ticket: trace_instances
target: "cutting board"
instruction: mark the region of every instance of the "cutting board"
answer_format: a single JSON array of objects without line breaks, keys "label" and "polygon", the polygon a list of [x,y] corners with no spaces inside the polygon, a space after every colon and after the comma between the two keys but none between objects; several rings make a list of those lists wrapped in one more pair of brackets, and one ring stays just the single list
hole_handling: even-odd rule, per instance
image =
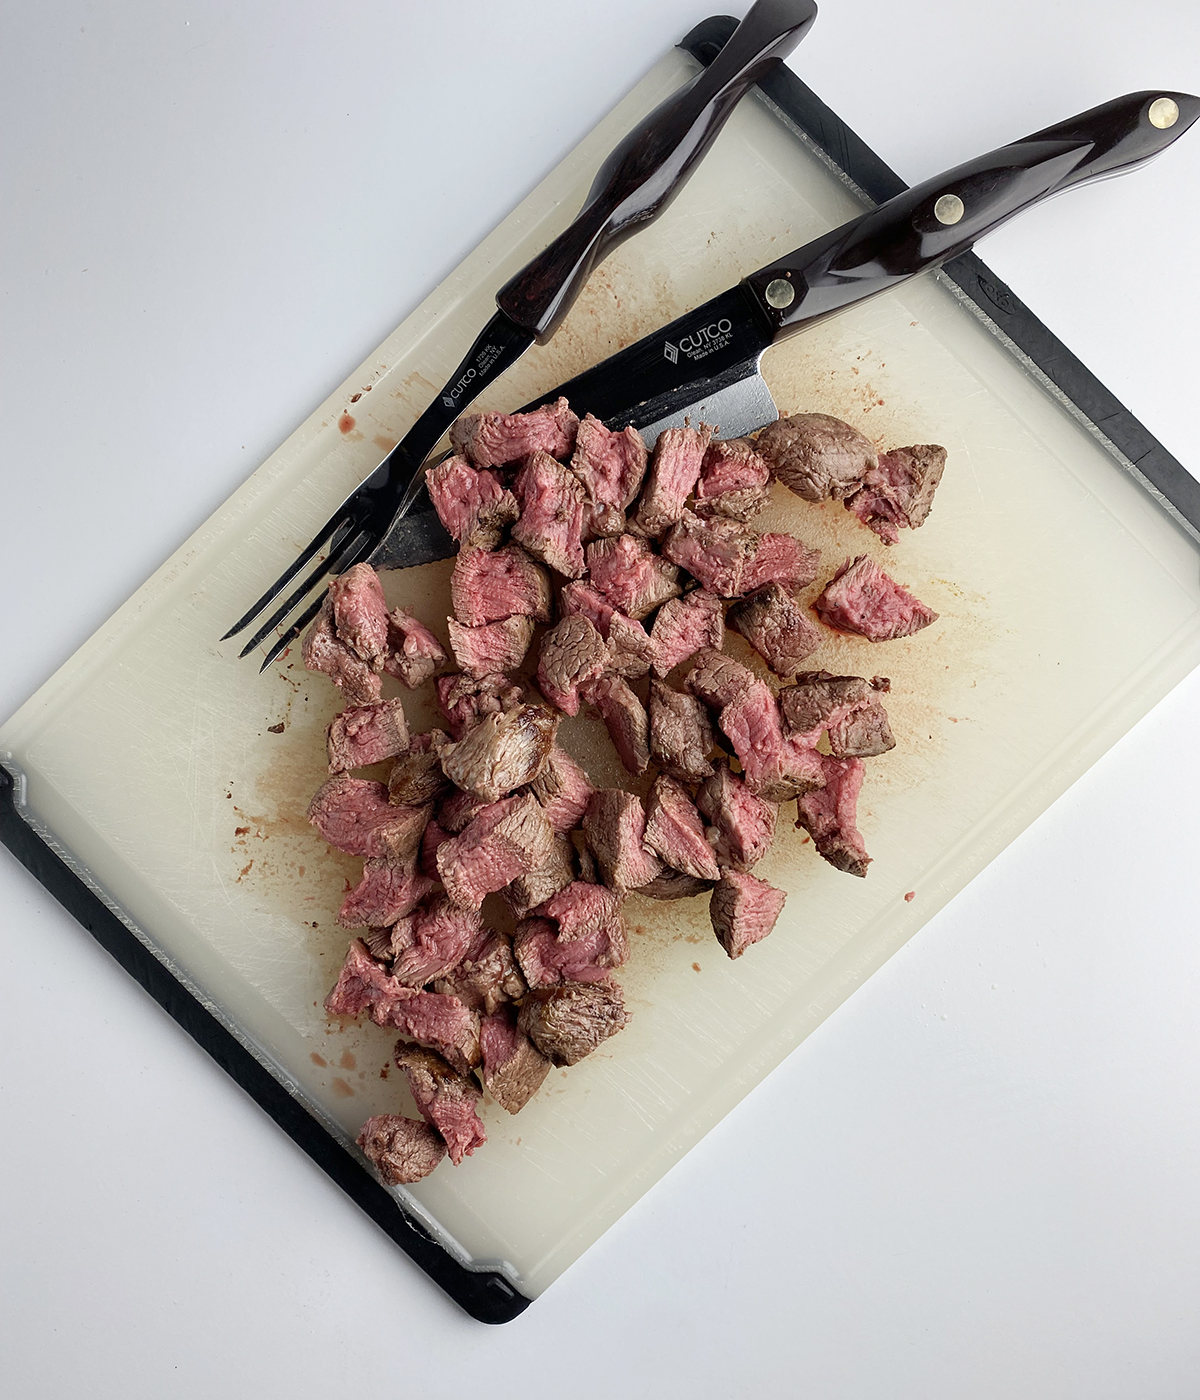
[{"label": "cutting board", "polygon": [[[783,812],[780,839],[758,872],[787,891],[787,904],[773,937],[731,963],[713,939],[703,900],[671,905],[631,897],[632,955],[620,975],[633,1021],[580,1066],[552,1073],[540,1096],[516,1118],[485,1104],[488,1144],[471,1159],[391,1196],[465,1268],[498,1271],[526,1298],[540,1293],[754,1085],[1200,660],[1198,544],[1126,468],[1118,452],[951,281],[930,276],[827,323],[767,354],[763,372],[781,409],[835,413],[884,446],[941,441],[950,457],[930,522],[889,551],[838,507],[809,506],[778,488],[760,528],[789,530],[822,549],[821,584],[847,554],[870,553],[941,615],[918,637],[881,646],[831,635],[811,663],[839,672],[890,675],[895,751],[870,761],[859,823],[875,863],[861,882],[825,866]],[[289,654],[265,674],[215,640],[411,424],[491,313],[494,290],[572,218],[601,159],[626,129],[696,71],[692,57],[672,52],[90,641],[0,731],[0,758],[16,777],[22,816],[355,1162],[353,1139],[368,1114],[413,1111],[405,1088],[388,1065],[393,1037],[375,1027],[329,1025],[320,1007],[348,943],[333,915],[359,864],[326,849],[303,818],[323,774],[322,729],[339,707],[338,693]],[[668,214],[602,266],[553,343],[529,353],[480,406],[514,408],[865,207],[861,193],[770,101],[743,102],[699,172]],[[444,639],[450,560],[389,574],[388,599],[414,608]],[[562,736],[601,783],[625,778],[595,727],[572,723]],[[405,704],[415,729],[435,720],[427,701]]]}]

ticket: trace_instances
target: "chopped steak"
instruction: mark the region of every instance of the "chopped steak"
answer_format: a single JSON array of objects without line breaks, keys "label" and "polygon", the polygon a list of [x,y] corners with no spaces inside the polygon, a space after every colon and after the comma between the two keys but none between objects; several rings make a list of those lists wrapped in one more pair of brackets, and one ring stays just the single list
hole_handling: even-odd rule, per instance
[{"label": "chopped steak", "polygon": [[446,1155],[446,1147],[438,1133],[426,1123],[398,1115],[376,1115],[367,1119],[356,1141],[386,1186],[416,1183],[429,1175]]},{"label": "chopped steak", "polygon": [[706,837],[704,824],[696,807],[686,789],[677,779],[662,773],[654,782],[648,801],[645,844],[660,856],[667,865],[699,879],[718,879],[720,874],[716,858]]},{"label": "chopped steak", "polygon": [[324,1008],[330,1015],[360,1016],[365,1010],[373,1015],[378,1007],[385,1017],[392,1004],[406,1001],[414,996],[414,992],[394,978],[382,964],[371,956],[362,940],[356,939],[351,942],[337,981],[325,999]]},{"label": "chopped steak", "polygon": [[582,768],[563,749],[553,746],[545,765],[531,784],[531,790],[540,802],[553,829],[558,833],[567,833],[579,824],[594,790]]},{"label": "chopped steak", "polygon": [[756,449],[769,465],[773,477],[804,499],[815,502],[831,498],[844,499],[859,489],[866,474],[877,465],[877,451],[863,435],[841,420],[820,413],[808,413],[780,419],[766,427],[756,439]]},{"label": "chopped steak", "polygon": [[[513,940],[514,955],[531,990],[540,990],[568,983],[592,983],[604,981],[614,967],[622,966],[629,956],[624,920],[619,918],[569,942],[556,936],[554,922],[541,916],[524,919],[517,927]],[[592,889],[604,888],[599,886],[587,886]]]},{"label": "chopped steak", "polygon": [[936,445],[915,445],[880,454],[877,467],[866,472],[861,490],[845,501],[845,506],[888,544],[898,543],[900,528],[918,528],[928,516],[934,493],[941,479],[946,459],[946,449]]},{"label": "chopped steak", "polygon": [[474,627],[516,616],[527,616],[541,622],[549,622],[552,612],[552,598],[548,574],[519,545],[509,545],[496,551],[468,550],[458,555],[451,577],[450,586],[452,604],[456,618],[462,623]]},{"label": "chopped steak", "polygon": [[751,791],[769,801],[780,801],[821,782],[821,770],[808,749],[796,753],[785,743],[777,701],[765,682],[755,678],[738,697],[721,708],[718,723],[728,737],[742,766],[744,780]]},{"label": "chopped steak", "polygon": [[778,807],[752,793],[742,779],[733,773],[727,763],[722,762],[714,774],[700,787],[697,797],[697,807],[709,824],[715,854],[719,865],[747,871],[769,851],[774,838]]},{"label": "chopped steak", "polygon": [[402,1041],[395,1047],[394,1062],[406,1075],[410,1091],[418,1110],[427,1123],[436,1129],[446,1143],[451,1162],[456,1165],[486,1142],[486,1133],[475,1109],[482,1096],[473,1079],[454,1070],[435,1052],[410,1045]]},{"label": "chopped steak", "polygon": [[864,775],[864,765],[860,759],[841,760],[819,756],[825,778],[825,787],[803,795],[798,800],[798,826],[808,831],[818,852],[836,868],[850,874],[865,877],[870,860],[857,827],[857,801]]},{"label": "chopped steak", "polygon": [[503,1006],[524,996],[528,989],[513,957],[511,941],[505,934],[489,933],[485,940],[473,946],[456,968],[433,984],[434,992],[456,996],[467,1008],[489,1017]]},{"label": "chopped steak", "polygon": [[303,642],[301,659],[308,670],[326,673],[352,705],[367,705],[380,701],[382,693],[382,682],[379,673],[361,659],[336,636],[332,601],[327,595]]},{"label": "chopped steak", "polygon": [[616,608],[635,620],[641,620],[660,604],[681,592],[677,568],[652,552],[646,541],[630,534],[622,534],[614,537],[597,540],[587,546],[585,553],[592,586],[600,591]]},{"label": "chopped steak", "polygon": [[450,429],[451,444],[454,450],[465,454],[476,466],[489,467],[517,461],[541,450],[556,458],[566,458],[574,445],[580,420],[570,410],[565,398],[560,398],[555,403],[524,414],[478,413],[461,416]]},{"label": "chopped steak", "polygon": [[392,1027],[409,1036],[423,1046],[437,1051],[458,1073],[467,1074],[480,1058],[478,1015],[453,996],[421,991],[412,993],[409,999],[389,1003],[380,1016],[381,1006],[372,1009],[372,1018],[378,1024]]},{"label": "chopped steak", "polygon": [[389,859],[369,859],[365,862],[361,881],[344,898],[337,915],[337,923],[346,928],[391,926],[409,914],[434,888],[435,881],[424,874],[418,873],[412,860],[401,862]]},{"label": "chopped steak", "polygon": [[487,715],[459,741],[442,747],[440,758],[445,775],[462,790],[472,792],[490,802],[495,801],[536,778],[546,764],[560,720],[554,713],[542,705],[524,705],[498,714]]},{"label": "chopped steak", "polygon": [[390,964],[393,958],[393,931],[395,926],[370,927],[361,936],[362,942],[372,957],[384,963]]},{"label": "chopped steak", "polygon": [[451,537],[465,549],[493,549],[499,543],[503,529],[517,519],[519,511],[517,499],[503,486],[500,476],[494,471],[476,469],[462,456],[454,456],[426,471],[426,487],[439,518]]},{"label": "chopped steak", "polygon": [[600,789],[594,793],[582,822],[585,838],[600,867],[605,883],[620,893],[638,888],[653,879],[661,871],[661,863],[644,845],[646,815],[640,799],[634,794],[618,789]]},{"label": "chopped steak", "polygon": [[752,671],[734,659],[712,648],[703,648],[696,656],[695,663],[685,678],[684,684],[690,692],[711,707],[720,709],[745,692],[756,679]]},{"label": "chopped steak", "polygon": [[708,757],[715,740],[705,705],[693,695],[679,692],[656,679],[651,683],[649,712],[651,758],[663,772],[688,781],[699,781],[712,774],[713,769]]},{"label": "chopped steak", "polygon": [[736,603],[729,609],[727,624],[743,635],[767,662],[773,671],[784,677],[794,675],[806,658],[819,648],[822,638],[819,628],[811,621],[792,595],[777,583],[771,585]]},{"label": "chopped steak", "polygon": [[578,479],[546,453],[538,452],[530,456],[515,480],[514,491],[520,506],[520,517],[512,532],[512,538],[559,573],[571,578],[579,578],[584,572],[582,535],[585,501],[584,487]]},{"label": "chopped steak", "polygon": [[540,916],[558,923],[558,938],[564,943],[587,940],[601,930],[619,924],[624,928],[624,921],[621,911],[622,899],[604,886],[592,883],[575,881],[565,886],[546,902],[544,908],[537,911]]},{"label": "chopped steak", "polygon": [[580,691],[582,697],[598,709],[610,737],[624,766],[635,775],[644,772],[649,762],[649,718],[646,710],[637,696],[621,676],[606,673],[600,679],[588,682]]},{"label": "chopped steak", "polygon": [[444,975],[458,965],[481,933],[482,925],[478,913],[455,906],[444,896],[437,896],[426,906],[418,908],[407,922],[405,937],[407,947],[401,952],[394,937],[393,944],[395,955],[394,974],[401,982],[413,987],[421,987]]},{"label": "chopped steak", "polygon": [[666,602],[656,615],[651,630],[651,641],[655,652],[654,669],[657,676],[664,677],[676,666],[688,659],[704,646],[719,651],[725,641],[722,602],[713,592],[702,588]]},{"label": "chopped steak", "polygon": [[579,425],[570,469],[585,487],[587,505],[584,520],[586,536],[620,535],[626,528],[625,511],[637,496],[646,469],[647,449],[636,428],[628,427],[620,432],[612,432],[589,413]]},{"label": "chopped steak", "polygon": [[449,792],[450,784],[442,772],[439,749],[448,741],[448,736],[441,730],[431,732],[435,742],[427,746],[418,747],[418,741],[431,739],[431,734],[415,736],[408,753],[399,757],[393,765],[388,778],[389,801],[395,805],[420,806],[436,801]]},{"label": "chopped steak", "polygon": [[437,816],[440,825],[450,834],[459,834],[490,803],[473,793],[454,790],[439,806]]},{"label": "chopped steak", "polygon": [[607,640],[610,622],[617,610],[605,597],[585,581],[575,581],[564,586],[560,591],[560,610],[562,617],[581,615],[591,621],[603,638]]},{"label": "chopped steak", "polygon": [[701,880],[676,870],[668,868],[636,892],[640,895],[662,901],[673,901],[679,899],[692,897],[710,891],[714,886],[715,882],[711,880]]},{"label": "chopped steak", "polygon": [[337,716],[326,729],[326,740],[330,772],[334,773],[375,764],[404,753],[409,745],[408,731],[401,700],[395,699],[373,705],[349,708]]},{"label": "chopped steak", "polygon": [[783,533],[768,533],[760,536],[758,551],[745,569],[742,580],[743,593],[752,593],[772,583],[781,584],[794,591],[805,587],[817,577],[820,551],[806,547],[792,535]]},{"label": "chopped steak", "polygon": [[837,758],[863,758],[877,756],[895,747],[895,742],[885,709],[877,700],[870,700],[860,708],[848,712],[831,721],[828,727],[828,738],[832,755]]},{"label": "chopped steak", "polygon": [[516,669],[522,662],[532,641],[535,623],[530,616],[512,616],[503,620],[476,627],[464,626],[454,619],[448,619],[451,645],[458,665],[464,670],[479,678]]},{"label": "chopped steak", "polygon": [[937,620],[938,615],[893,580],[866,554],[851,560],[846,560],[813,605],[823,622],[839,630],[863,636],[874,643],[909,636]]},{"label": "chopped steak", "polygon": [[529,998],[522,1008],[518,1024],[541,1052],[557,1065],[574,1065],[629,1022],[620,988],[614,983],[600,982],[588,985],[572,983],[552,991],[542,999]]},{"label": "chopped steak", "polygon": [[533,909],[551,898],[575,879],[575,855],[573,843],[564,836],[556,834],[549,856],[544,864],[512,881],[503,891],[503,897],[517,917],[523,917]]},{"label": "chopped steak", "polygon": [[694,514],[703,519],[718,517],[746,524],[760,513],[769,504],[770,494],[768,487],[746,487],[736,490],[726,491],[712,497],[696,501],[694,507]]},{"label": "chopped steak", "polygon": [[327,843],[352,855],[402,859],[417,850],[428,814],[427,809],[394,806],[389,802],[385,784],[356,779],[340,772],[320,787],[310,804],[307,816]]},{"label": "chopped steak", "polygon": [[419,862],[420,872],[434,880],[439,879],[436,861],[436,853],[439,846],[453,835],[432,818],[428,823],[422,838]]},{"label": "chopped steak", "polygon": [[738,597],[775,581],[795,590],[805,586],[816,577],[819,551],[808,549],[792,536],[778,533],[760,535],[737,521],[716,517],[704,519],[686,510],[663,542],[663,552],[667,558],[689,571],[707,588],[723,597]]},{"label": "chopped steak", "polygon": [[433,676],[439,666],[447,661],[447,654],[434,634],[405,609],[397,607],[388,614],[388,649],[383,660],[383,669],[410,689],[417,689]]},{"label": "chopped steak", "polygon": [[328,596],[332,604],[335,628],[338,638],[362,660],[372,664],[377,670],[387,649],[388,631],[387,607],[378,575],[368,563],[357,564],[330,582]]},{"label": "chopped steak", "polygon": [[527,1104],[541,1086],[551,1067],[551,1062],[537,1050],[527,1036],[518,1027],[515,1013],[507,1008],[490,1015],[482,1021],[480,1031],[483,1079],[489,1094],[509,1113],[516,1113]]},{"label": "chopped steak", "polygon": [[585,616],[573,615],[564,618],[542,637],[537,673],[537,684],[543,695],[554,705],[568,715],[577,715],[579,708],[579,687],[602,676],[608,664],[609,654],[607,645],[593,624]]},{"label": "chopped steak", "polygon": [[479,677],[462,673],[438,677],[436,684],[439,706],[448,723],[453,738],[458,739],[485,715],[509,710],[525,702],[523,689],[506,675],[495,673]]},{"label": "chopped steak", "polygon": [[779,699],[787,729],[815,749],[823,731],[827,731],[832,755],[838,758],[877,756],[893,748],[895,743],[884,707],[875,697],[878,688],[861,677],[832,675],[822,671],[797,675],[797,684],[780,692]]},{"label": "chopped steak", "polygon": [[686,502],[697,482],[712,436],[713,428],[703,425],[698,430],[688,427],[667,429],[659,435],[645,484],[632,525],[640,534],[656,538],[678,520]]},{"label": "chopped steak", "polygon": [[746,438],[714,441],[706,451],[696,492],[697,501],[710,501],[729,492],[766,488],[770,479],[770,472],[766,462],[757,451],[753,442]]},{"label": "chopped steak", "polygon": [[773,930],[786,899],[785,892],[752,875],[731,870],[725,870],[711,897],[710,914],[716,936],[731,959],[739,957],[749,945],[762,940]]},{"label": "chopped steak", "polygon": [[486,894],[501,890],[515,878],[543,865],[549,857],[554,834],[537,799],[530,792],[503,799],[483,809],[460,835],[442,844],[437,853],[438,870],[449,897],[457,904],[478,910]]},{"label": "chopped steak", "polygon": [[610,621],[607,637],[610,654],[608,668],[614,674],[626,677],[639,677],[648,674],[656,654],[652,640],[642,624],[618,612],[614,612]]}]

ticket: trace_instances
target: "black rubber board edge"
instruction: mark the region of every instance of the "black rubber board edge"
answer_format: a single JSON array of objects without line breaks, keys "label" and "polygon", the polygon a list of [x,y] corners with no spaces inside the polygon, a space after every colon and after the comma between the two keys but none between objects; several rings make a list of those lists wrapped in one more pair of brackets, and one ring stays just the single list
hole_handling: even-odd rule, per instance
[{"label": "black rubber board edge", "polygon": [[[109,908],[31,828],[16,809],[14,777],[0,763],[0,841],[166,1011],[411,1259],[474,1319],[493,1324],[511,1321],[530,1304],[500,1273],[467,1269],[400,1208],[398,1203],[255,1058],[182,986]],[[1104,434],[1192,527],[1200,532],[1200,484],[974,254],[966,254],[942,269]],[[904,182],[793,73],[781,65],[758,84],[765,95],[877,204],[906,189]],[[701,22],[678,45],[707,66],[730,36],[738,21],[718,15]],[[425,543],[426,552],[437,549],[441,541]]]}]

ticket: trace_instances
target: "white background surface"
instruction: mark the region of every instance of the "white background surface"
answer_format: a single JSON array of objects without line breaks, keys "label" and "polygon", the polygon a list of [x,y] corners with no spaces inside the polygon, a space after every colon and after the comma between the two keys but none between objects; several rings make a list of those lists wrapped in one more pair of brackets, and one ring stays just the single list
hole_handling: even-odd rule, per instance
[{"label": "white background surface", "polygon": [[[4,852],[0,852],[0,1110],[0,1353],[6,1395],[110,1397],[474,1393],[498,1396],[1140,1397],[1200,1395],[1200,919],[1197,884],[1200,677],[1191,678],[867,985],[516,1323],[488,1330],[461,1315]],[[15,710],[707,8],[683,0],[435,5],[29,3],[0,6],[0,272],[3,397],[0,716]],[[1200,91],[1200,11],[1192,0],[1151,0],[1136,13],[1109,0],[992,4],[830,0],[791,65],[909,181],[1124,92],[1154,86]],[[983,244],[982,255],[1174,453],[1193,467],[1200,308],[1200,132],[1143,172],[1058,199]]]}]

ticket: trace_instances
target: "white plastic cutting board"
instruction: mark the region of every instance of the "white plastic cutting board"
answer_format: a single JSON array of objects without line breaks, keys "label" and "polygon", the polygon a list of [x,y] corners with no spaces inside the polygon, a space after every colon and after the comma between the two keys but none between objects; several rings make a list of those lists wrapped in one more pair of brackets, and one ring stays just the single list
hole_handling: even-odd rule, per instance
[{"label": "white plastic cutting board", "polygon": [[[839,510],[811,507],[780,493],[764,528],[789,528],[825,550],[829,573],[848,552],[871,552],[942,616],[914,640],[879,646],[833,638],[813,664],[894,678],[888,705],[899,747],[870,765],[860,822],[875,863],[866,882],[834,873],[788,829],[760,871],[790,893],[773,938],[729,964],[708,931],[706,908],[630,901],[634,956],[620,975],[635,1018],[628,1029],[589,1061],[551,1077],[539,1098],[516,1119],[487,1105],[488,1146],[457,1170],[445,1165],[411,1193],[425,1215],[466,1258],[509,1264],[523,1292],[538,1294],[691,1144],[1200,659],[1196,547],[946,285],[928,278],[771,352],[763,368],[780,407],[838,413],[884,445],[940,440],[951,455],[930,523],[889,552]],[[489,316],[494,289],[573,216],[598,162],[621,133],[692,72],[691,60],[673,53],[43,689],[0,732],[0,752],[26,775],[28,811],[232,1028],[348,1142],[368,1113],[406,1110],[407,1095],[385,1069],[393,1037],[375,1028],[329,1028],[320,1008],[348,941],[332,917],[356,863],[326,852],[302,817],[322,773],[321,729],[338,707],[336,692],[290,657],[266,676],[214,641],[409,425]],[[516,406],[858,210],[853,194],[760,102],[745,102],[670,213],[604,266],[552,345],[527,355],[486,406]],[[391,600],[411,603],[444,635],[446,562],[389,578]],[[621,774],[599,743],[592,771],[607,782]],[[415,726],[433,717],[410,706]]]}]

